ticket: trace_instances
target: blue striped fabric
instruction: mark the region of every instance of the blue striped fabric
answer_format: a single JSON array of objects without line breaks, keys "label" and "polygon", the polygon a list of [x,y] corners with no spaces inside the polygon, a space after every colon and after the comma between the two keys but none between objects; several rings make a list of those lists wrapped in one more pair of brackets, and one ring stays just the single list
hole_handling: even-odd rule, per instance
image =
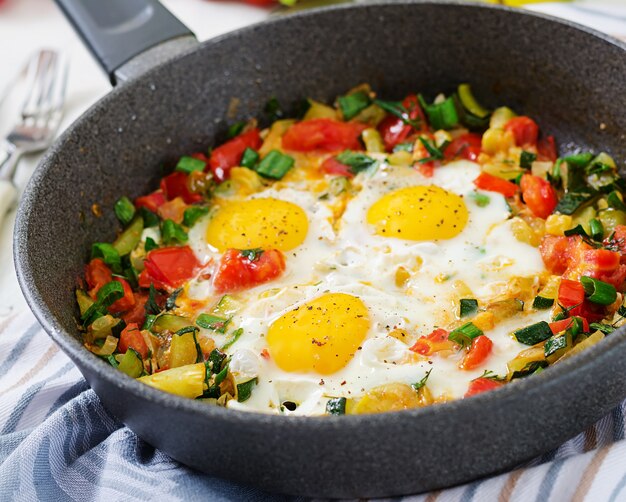
[{"label": "blue striped fabric", "polygon": [[[203,499],[215,501],[248,500],[298,500],[268,494],[196,472],[178,463],[143,441],[106,411],[95,394],[87,385],[76,368],[37,325],[30,314],[22,314],[0,328],[0,501],[126,500],[180,500]],[[532,461],[515,471],[447,490],[403,498],[418,502],[465,502],[489,500],[509,501],[626,500],[626,442],[624,438],[624,404],[596,424],[555,450]]]}]

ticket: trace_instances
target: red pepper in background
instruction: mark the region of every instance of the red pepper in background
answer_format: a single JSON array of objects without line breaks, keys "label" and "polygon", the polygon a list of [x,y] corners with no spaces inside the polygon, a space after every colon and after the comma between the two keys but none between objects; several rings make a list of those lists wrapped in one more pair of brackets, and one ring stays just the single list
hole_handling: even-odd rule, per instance
[{"label": "red pepper in background", "polygon": [[495,389],[504,385],[503,383],[495,380],[481,377],[474,380],[470,382],[468,389],[464,397],[468,397],[487,391]]},{"label": "red pepper in background", "polygon": [[261,146],[262,142],[258,128],[254,128],[239,135],[214,149],[211,154],[209,162],[210,169],[215,179],[220,182],[230,178],[230,170],[234,167],[238,166],[241,161],[244,151],[248,148],[258,150]]},{"label": "red pepper in background", "polygon": [[473,133],[467,133],[456,138],[445,148],[444,155],[445,159],[449,161],[457,158],[461,158],[472,161],[476,161],[481,152],[482,146],[482,139],[480,135]]},{"label": "red pepper in background", "polygon": [[200,265],[194,253],[188,245],[181,247],[168,247],[156,249],[149,252],[144,262],[145,269],[141,273],[139,277],[139,284],[141,287],[148,288],[152,282],[157,289],[175,288],[180,286],[185,282],[193,277]]},{"label": "red pepper in background", "polygon": [[285,260],[283,254],[278,250],[271,250],[261,251],[252,259],[246,256],[239,250],[230,249],[225,252],[220,261],[217,270],[215,274],[213,286],[218,293],[234,291],[252,287],[272,280],[280,276],[283,272],[285,268]]},{"label": "red pepper in background", "polygon": [[139,329],[138,324],[134,323],[129,323],[121,333],[118,345],[118,351],[121,353],[126,353],[129,348],[131,348],[138,352],[144,360],[148,355],[148,347]]},{"label": "red pepper in background", "polygon": [[287,150],[306,152],[318,150],[319,151],[336,152],[346,150],[364,150],[359,140],[360,134],[369,126],[359,122],[343,122],[328,118],[317,118],[296,123],[289,128],[282,138],[282,146]]},{"label": "red pepper in background", "polygon": [[558,203],[558,197],[556,191],[549,182],[537,176],[529,174],[524,174],[521,179],[520,185],[525,203],[535,216],[545,219],[554,211]]},{"label": "red pepper in background", "polygon": [[506,197],[512,197],[517,193],[518,187],[516,184],[485,172],[482,172],[474,181],[474,185],[478,188],[488,191],[492,191],[500,193]]},{"label": "red pepper in background", "polygon": [[536,122],[529,117],[525,116],[511,118],[504,126],[504,130],[512,132],[515,138],[516,145],[522,147],[533,147],[537,145],[537,143],[539,132],[539,128]]}]

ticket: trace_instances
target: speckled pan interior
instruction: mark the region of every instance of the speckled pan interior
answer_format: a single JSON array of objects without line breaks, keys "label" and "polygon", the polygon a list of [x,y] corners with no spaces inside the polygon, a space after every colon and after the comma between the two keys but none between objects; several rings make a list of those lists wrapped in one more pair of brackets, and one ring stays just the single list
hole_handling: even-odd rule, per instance
[{"label": "speckled pan interior", "polygon": [[[369,416],[294,418],[235,412],[164,394],[133,381],[84,350],[77,338],[73,290],[92,242],[113,239],[117,228],[111,205],[122,193],[133,197],[153,189],[159,177],[181,154],[203,149],[223,139],[228,122],[259,115],[269,96],[293,107],[304,95],[327,101],[358,83],[368,82],[385,97],[398,98],[416,89],[431,96],[438,90],[452,90],[458,82],[471,82],[479,99],[488,105],[505,104],[537,118],[542,128],[555,134],[564,152],[576,145],[610,152],[620,163],[626,161],[624,134],[626,130],[626,47],[619,42],[577,26],[536,15],[500,8],[431,2],[390,2],[337,7],[276,19],[207,42],[192,51],[113,91],[78,120],[49,151],[30,183],[20,206],[15,235],[16,264],[21,285],[33,311],[50,335],[76,363],[109,410],[142,437],[184,463],[213,474],[277,492],[330,497],[384,496],[412,493],[449,486],[508,469],[559,444],[608,412],[626,393],[626,344],[621,330],[586,353],[554,367],[537,376],[472,399],[417,410]],[[103,208],[103,217],[95,217],[90,208],[95,202]]]}]

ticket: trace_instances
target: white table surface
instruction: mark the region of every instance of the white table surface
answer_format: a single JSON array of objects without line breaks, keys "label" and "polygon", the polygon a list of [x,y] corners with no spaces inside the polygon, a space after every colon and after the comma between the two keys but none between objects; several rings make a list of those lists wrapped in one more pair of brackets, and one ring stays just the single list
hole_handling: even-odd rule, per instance
[{"label": "white table surface", "polygon": [[[92,104],[109,91],[110,87],[108,80],[91,57],[52,0],[0,0],[0,93],[32,53],[41,48],[50,48],[63,50],[70,56],[71,64],[68,82],[67,103],[62,127],[66,127]],[[231,30],[265,19],[269,14],[268,10],[228,1],[192,0],[161,0],[164,4],[192,30],[201,41]],[[537,4],[533,9],[569,18],[615,35],[626,36],[626,0],[612,0],[606,4],[606,10],[613,15],[610,19],[587,10],[592,7],[597,10],[603,2],[582,2],[576,8],[563,4]],[[12,257],[12,234],[15,215],[13,210],[5,220],[0,232],[0,319],[27,308],[16,279]],[[17,188],[22,191],[39,158],[37,155],[24,158],[20,163],[16,177]],[[10,124],[7,108],[11,107],[5,104],[0,110],[0,137],[4,136]]]}]

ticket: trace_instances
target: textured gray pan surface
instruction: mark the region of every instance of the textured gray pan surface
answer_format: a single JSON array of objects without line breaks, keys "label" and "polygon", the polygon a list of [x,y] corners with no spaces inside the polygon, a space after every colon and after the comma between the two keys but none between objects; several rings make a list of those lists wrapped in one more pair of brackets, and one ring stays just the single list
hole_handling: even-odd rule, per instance
[{"label": "textured gray pan surface", "polygon": [[[204,43],[198,49],[113,91],[70,128],[44,158],[29,186],[20,206],[15,236],[16,264],[21,285],[35,314],[54,339],[71,356],[107,407],[142,437],[179,460],[204,471],[271,490],[304,495],[346,497],[406,494],[452,485],[509,468],[564,441],[609,411],[626,393],[626,344],[620,331],[582,356],[563,363],[537,376],[476,398],[423,409],[379,415],[320,418],[289,418],[234,412],[163,394],[131,380],[83,349],[77,338],[73,290],[92,242],[113,239],[117,226],[111,206],[122,193],[132,197],[154,189],[159,178],[181,154],[204,149],[223,138],[228,122],[259,115],[269,96],[292,107],[304,96],[327,100],[361,82],[369,82],[383,96],[394,99],[418,90],[428,95],[453,89],[460,82],[471,82],[479,99],[488,105],[505,104],[537,118],[543,130],[555,134],[564,152],[576,145],[613,154],[619,162],[625,161],[626,101],[623,84],[626,73],[625,44],[544,17],[502,9],[451,4],[397,2],[336,8],[278,19]],[[90,209],[95,202],[103,208],[103,216],[97,219]],[[226,119],[233,100],[238,100],[237,114]]]}]

